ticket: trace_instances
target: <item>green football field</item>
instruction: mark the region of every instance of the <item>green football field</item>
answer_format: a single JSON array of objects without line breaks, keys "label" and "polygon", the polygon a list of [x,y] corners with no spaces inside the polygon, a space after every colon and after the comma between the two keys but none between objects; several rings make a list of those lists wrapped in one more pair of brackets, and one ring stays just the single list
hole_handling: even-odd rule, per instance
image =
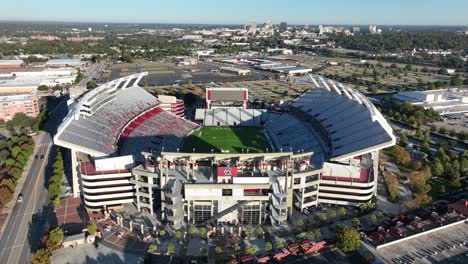
[{"label": "green football field", "polygon": [[250,153],[257,153],[266,152],[268,147],[271,152],[271,148],[264,134],[260,128],[254,127],[203,127],[186,138],[181,151],[188,152],[193,152],[193,148],[195,148],[195,152],[202,153],[210,153],[212,149],[216,153],[220,153],[224,151],[224,153],[242,153],[242,148],[246,154],[248,148]]}]

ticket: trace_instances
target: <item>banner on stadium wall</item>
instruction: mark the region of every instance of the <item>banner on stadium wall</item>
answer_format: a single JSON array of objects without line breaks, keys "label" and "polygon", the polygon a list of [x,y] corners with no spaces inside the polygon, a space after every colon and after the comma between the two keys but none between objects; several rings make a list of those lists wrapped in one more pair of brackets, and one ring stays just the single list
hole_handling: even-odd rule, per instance
[{"label": "banner on stadium wall", "polygon": [[238,176],[238,171],[237,167],[218,167],[217,170],[217,175],[220,176],[230,176],[234,177]]}]

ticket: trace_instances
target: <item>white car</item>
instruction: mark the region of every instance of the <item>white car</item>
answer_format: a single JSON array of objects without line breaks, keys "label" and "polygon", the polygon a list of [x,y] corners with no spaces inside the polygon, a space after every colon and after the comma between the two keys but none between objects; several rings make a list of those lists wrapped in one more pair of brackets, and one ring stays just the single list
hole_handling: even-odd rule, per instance
[{"label": "white car", "polygon": [[17,199],[17,201],[18,203],[22,203],[23,199],[23,195],[21,194],[20,193]]}]

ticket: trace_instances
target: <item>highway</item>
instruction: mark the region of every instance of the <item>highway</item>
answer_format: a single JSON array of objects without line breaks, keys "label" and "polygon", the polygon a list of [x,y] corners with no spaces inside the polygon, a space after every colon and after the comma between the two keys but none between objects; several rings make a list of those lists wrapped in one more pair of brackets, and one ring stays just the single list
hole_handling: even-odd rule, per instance
[{"label": "highway", "polygon": [[[36,148],[37,152],[32,155],[37,155],[37,157],[33,156],[33,160],[29,170],[24,177],[24,184],[21,190],[23,197],[23,202],[15,204],[10,214],[10,217],[0,238],[0,263],[5,264],[30,263],[31,251],[34,250],[39,242],[40,237],[44,234],[48,227],[49,199],[45,183],[46,181],[46,170],[50,170],[49,166],[53,161],[49,155],[53,144],[52,135],[66,113],[66,99],[60,101],[56,107],[50,113],[49,119],[45,127],[45,131],[41,131],[35,138]],[[34,214],[39,215],[42,220],[32,222],[32,217]],[[41,155],[45,156],[41,160]],[[17,199],[17,196],[12,199]]]}]

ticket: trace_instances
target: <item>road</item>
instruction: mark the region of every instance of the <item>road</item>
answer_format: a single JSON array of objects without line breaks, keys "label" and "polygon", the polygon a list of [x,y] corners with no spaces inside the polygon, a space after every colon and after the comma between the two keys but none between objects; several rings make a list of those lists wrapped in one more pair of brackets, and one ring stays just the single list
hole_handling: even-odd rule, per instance
[{"label": "road", "polygon": [[[12,210],[4,231],[1,235],[0,240],[0,263],[5,264],[30,263],[31,250],[35,247],[46,230],[48,225],[47,220],[49,199],[45,183],[46,181],[46,169],[49,169],[48,164],[54,162],[48,158],[53,143],[52,139],[52,135],[49,131],[53,133],[55,129],[60,123],[63,116],[66,112],[66,100],[61,100],[57,106],[51,112],[48,123],[45,126],[45,131],[41,131],[35,138],[37,158],[33,157],[33,160],[29,170],[25,176],[24,183],[21,192],[23,195],[23,202],[15,204]],[[37,221],[32,224],[32,216],[41,214],[44,221]],[[41,160],[41,155],[45,156]]]},{"label": "road", "polygon": [[89,66],[83,74],[85,75],[85,76],[81,82],[75,87],[80,88],[86,88],[86,84],[93,79],[94,79],[98,78],[102,71],[104,71],[107,66],[106,64],[94,64],[90,66]]}]

